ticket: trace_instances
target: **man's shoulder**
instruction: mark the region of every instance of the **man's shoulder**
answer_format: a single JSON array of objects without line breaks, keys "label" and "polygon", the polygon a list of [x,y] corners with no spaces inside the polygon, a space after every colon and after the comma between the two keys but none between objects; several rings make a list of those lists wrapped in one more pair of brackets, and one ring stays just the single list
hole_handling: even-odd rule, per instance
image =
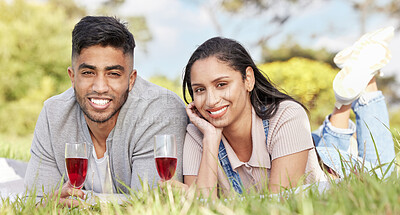
[{"label": "man's shoulder", "polygon": [[70,88],[68,89],[62,93],[51,97],[44,102],[44,107],[45,109],[59,112],[66,112],[66,109],[70,109],[75,106],[76,102],[75,94],[73,88]]},{"label": "man's shoulder", "polygon": [[53,105],[57,103],[74,102],[76,101],[74,92],[73,88],[70,88],[68,89],[62,93],[51,97],[45,101],[45,105]]}]

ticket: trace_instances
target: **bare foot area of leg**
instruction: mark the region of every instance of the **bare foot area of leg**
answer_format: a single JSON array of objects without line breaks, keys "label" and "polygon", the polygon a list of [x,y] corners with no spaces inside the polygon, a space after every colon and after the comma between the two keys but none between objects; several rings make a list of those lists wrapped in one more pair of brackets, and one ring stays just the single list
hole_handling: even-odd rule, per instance
[{"label": "bare foot area of leg", "polygon": [[329,120],[334,127],[339,128],[347,129],[349,126],[349,122],[351,107],[351,105],[344,105],[339,109],[338,109],[335,107],[329,119]]},{"label": "bare foot area of leg", "polygon": [[376,79],[374,76],[370,81],[365,89],[365,92],[371,92],[378,91],[378,88],[376,83]]}]

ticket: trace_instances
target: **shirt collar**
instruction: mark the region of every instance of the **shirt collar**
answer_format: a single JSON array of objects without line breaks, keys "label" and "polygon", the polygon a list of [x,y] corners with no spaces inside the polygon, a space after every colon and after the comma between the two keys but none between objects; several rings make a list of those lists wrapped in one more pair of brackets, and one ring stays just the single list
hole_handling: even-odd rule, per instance
[{"label": "shirt collar", "polygon": [[[253,167],[260,167],[269,169],[271,166],[270,156],[267,151],[266,138],[263,125],[262,119],[258,117],[253,107],[252,108],[252,127],[251,131],[252,135],[252,144],[253,142],[252,154],[247,164]],[[224,145],[230,162],[234,170],[239,167],[245,164],[244,162],[240,161],[225,137],[222,135],[222,141]]]}]

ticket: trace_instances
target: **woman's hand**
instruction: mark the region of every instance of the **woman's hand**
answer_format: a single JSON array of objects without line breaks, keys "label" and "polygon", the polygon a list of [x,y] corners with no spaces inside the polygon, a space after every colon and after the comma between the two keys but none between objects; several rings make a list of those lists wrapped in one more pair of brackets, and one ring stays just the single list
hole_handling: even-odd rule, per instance
[{"label": "woman's hand", "polygon": [[222,128],[217,128],[213,126],[210,122],[203,118],[197,109],[194,104],[194,102],[192,102],[186,107],[186,111],[189,118],[192,123],[202,132],[204,136],[208,136],[211,135],[211,137],[215,137],[219,140],[221,139],[222,135]]}]

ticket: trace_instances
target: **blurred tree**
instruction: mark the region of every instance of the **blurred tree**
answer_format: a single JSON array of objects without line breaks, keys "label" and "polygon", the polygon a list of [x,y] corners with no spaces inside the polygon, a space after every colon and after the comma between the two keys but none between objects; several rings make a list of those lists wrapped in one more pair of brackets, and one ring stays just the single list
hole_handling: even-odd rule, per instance
[{"label": "blurred tree", "polygon": [[97,14],[116,16],[118,14],[118,18],[119,17],[127,22],[129,30],[133,33],[134,36],[136,41],[140,43],[144,52],[147,52],[147,45],[146,47],[147,42],[151,41],[152,39],[152,35],[150,30],[148,27],[146,19],[144,16],[125,16],[121,14],[119,14],[118,12],[119,8],[123,7],[125,2],[127,1],[124,0],[105,0],[107,1],[102,1],[98,8],[97,9]]},{"label": "blurred tree", "polygon": [[73,24],[69,18],[65,10],[50,4],[33,3],[29,3],[23,0],[16,0],[12,1],[0,1],[0,45],[0,62],[3,71],[0,77],[0,122],[0,132],[15,133],[20,135],[32,133],[38,114],[41,109],[43,101],[50,96],[63,91],[70,86],[69,78],[66,73],[66,69],[70,63],[71,41],[71,31]]},{"label": "blurred tree", "polygon": [[286,41],[281,44],[278,48],[274,49],[264,46],[262,49],[262,62],[286,61],[294,57],[300,57],[318,61],[330,64],[333,68],[337,68],[333,61],[334,53],[328,51],[324,48],[316,50],[317,49],[306,48],[301,46],[292,39],[292,37],[288,37]]},{"label": "blurred tree", "polygon": [[[256,17],[261,22],[261,26],[268,26],[269,31],[270,33],[264,35],[260,33],[255,44],[258,46],[262,46],[266,44],[270,38],[278,34],[283,30],[282,26],[286,24],[292,17],[292,15],[300,11],[316,0],[309,0],[254,0],[214,0],[208,2],[205,6],[214,24],[215,29],[219,35],[223,35],[224,26],[220,23],[219,14],[226,12],[230,15],[234,16],[251,17]],[[198,2],[204,3],[202,0]],[[240,25],[237,29],[241,29]],[[243,23],[241,24],[245,25],[247,24]]]},{"label": "blurred tree", "polygon": [[55,7],[62,8],[64,8],[63,9],[68,17],[71,18],[83,17],[84,16],[88,13],[87,12],[84,8],[80,7],[72,0],[47,0],[49,4]]},{"label": "blurred tree", "polygon": [[397,81],[396,78],[396,74],[393,74],[389,76],[386,75],[382,77],[377,78],[377,84],[379,88],[383,93],[385,95],[386,101],[389,107],[390,108],[394,107],[398,107],[400,104],[400,98],[399,91],[400,85]]},{"label": "blurred tree", "polygon": [[399,29],[400,25],[400,21],[398,21],[400,17],[400,1],[398,0],[351,0],[345,2],[349,3],[359,14],[360,31],[360,35],[366,34],[366,24],[368,20],[372,17],[372,14],[377,14],[377,13],[386,15],[387,16],[393,18],[397,21],[397,29]]},{"label": "blurred tree", "polygon": [[295,57],[283,62],[273,62],[260,65],[259,67],[271,80],[276,86],[295,98],[306,106],[309,109],[313,130],[322,123],[326,115],[330,113],[333,109],[335,101],[334,94],[332,90],[332,82],[338,71],[337,69],[333,69],[329,64],[308,59]]}]

